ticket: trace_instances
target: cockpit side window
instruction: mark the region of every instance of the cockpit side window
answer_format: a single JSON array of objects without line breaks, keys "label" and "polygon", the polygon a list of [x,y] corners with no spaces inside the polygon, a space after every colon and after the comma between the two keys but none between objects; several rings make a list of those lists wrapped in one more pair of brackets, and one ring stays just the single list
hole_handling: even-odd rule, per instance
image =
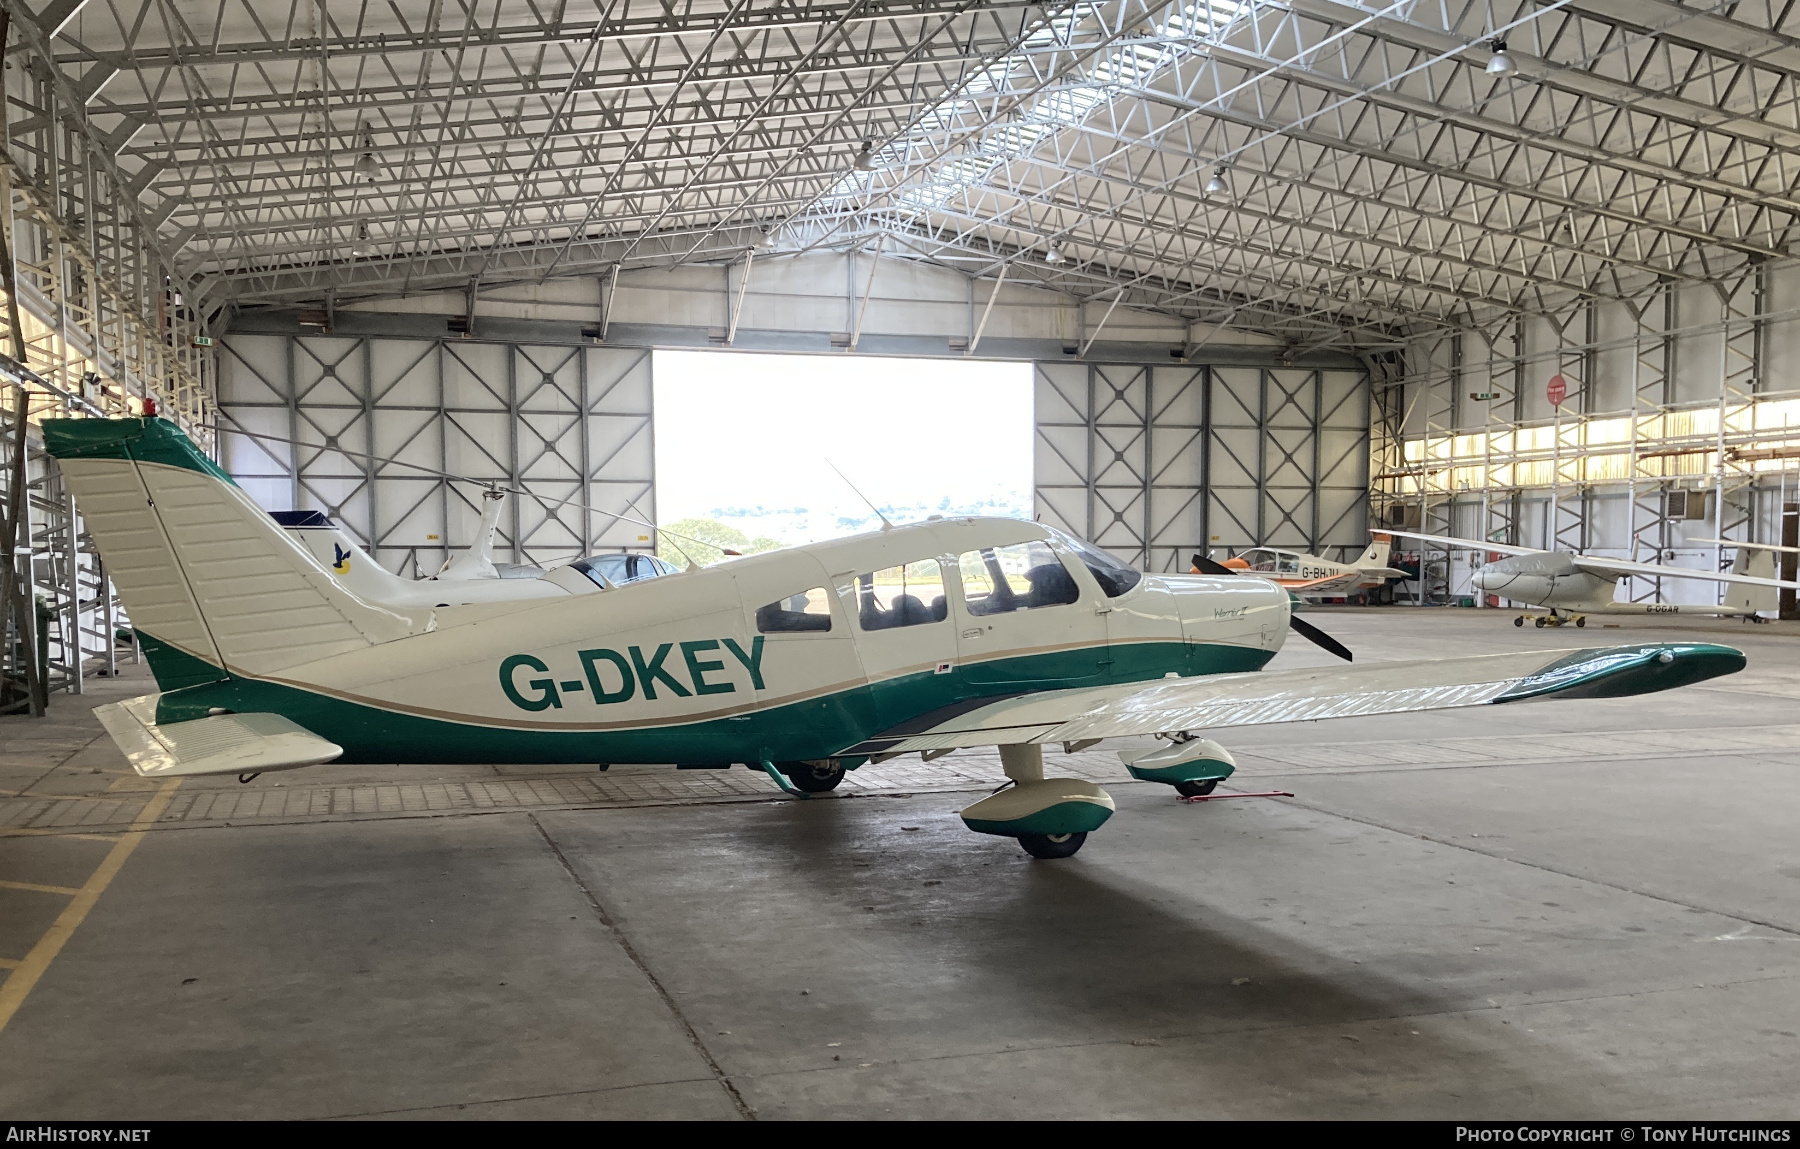
[{"label": "cockpit side window", "polygon": [[832,628],[828,593],[824,587],[815,587],[784,598],[757,609],[755,616],[758,631],[765,634],[806,632],[828,632]]},{"label": "cockpit side window", "polygon": [[943,621],[948,617],[941,565],[934,559],[926,559],[857,576],[856,582],[859,624],[862,630],[869,631],[911,626]]},{"label": "cockpit side window", "polygon": [[970,615],[981,616],[1077,602],[1080,588],[1045,541],[1032,542],[963,552],[958,561],[965,601]]},{"label": "cockpit side window", "polygon": [[599,586],[606,588],[657,577],[676,572],[673,566],[653,556],[635,553],[597,554],[571,564]]},{"label": "cockpit side window", "polygon": [[1139,584],[1142,574],[1110,554],[1090,544],[1059,532],[1058,536],[1083,562],[1107,596],[1111,598],[1118,598]]}]

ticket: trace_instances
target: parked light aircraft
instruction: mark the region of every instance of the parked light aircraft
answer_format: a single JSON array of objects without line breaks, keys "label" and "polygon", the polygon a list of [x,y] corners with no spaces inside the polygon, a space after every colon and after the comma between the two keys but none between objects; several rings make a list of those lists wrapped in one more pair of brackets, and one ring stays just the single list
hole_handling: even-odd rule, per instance
[{"label": "parked light aircraft", "polygon": [[484,491],[486,506],[473,546],[447,563],[437,575],[421,579],[405,579],[386,570],[344,531],[321,512],[276,512],[271,516],[343,585],[366,601],[390,607],[437,607],[558,597],[587,592],[596,586],[604,589],[675,572],[676,567],[654,556],[631,553],[592,554],[552,574],[535,567],[495,565],[492,550],[504,491]]},{"label": "parked light aircraft", "polygon": [[[1222,567],[1247,572],[1274,582],[1300,598],[1315,599],[1347,596],[1380,586],[1389,579],[1406,577],[1406,572],[1386,566],[1391,543],[1386,535],[1378,534],[1364,553],[1350,563],[1339,563],[1313,555],[1270,547],[1255,547],[1223,561]],[[1205,573],[1197,562],[1190,573]]]},{"label": "parked light aircraft", "polygon": [[[1712,572],[1609,558],[1540,550],[1490,542],[1393,530],[1388,533],[1442,545],[1507,555],[1474,571],[1470,580],[1477,589],[1545,609],[1548,614],[1520,614],[1513,625],[1523,626],[1526,618],[1533,618],[1537,627],[1566,625],[1585,626],[1587,615],[1688,615],[1741,617],[1762,623],[1760,612],[1777,610],[1777,589],[1800,588],[1800,584],[1775,579],[1774,559],[1762,548],[1729,541],[1738,550],[1732,572]],[[1618,581],[1634,575],[1723,583],[1730,587],[1724,604],[1629,603],[1613,601]]]},{"label": "parked light aircraft", "polygon": [[1093,782],[1045,775],[1044,746],[1078,750],[1108,738],[1161,734],[1166,745],[1120,754],[1132,776],[1202,793],[1233,772],[1230,752],[1197,732],[1222,727],[1565,698],[1613,697],[1669,689],[1743,669],[1742,652],[1710,643],[1659,643],[1263,673],[1291,628],[1289,595],[1263,578],[1141,574],[1091,546],[1031,521],[979,518],[937,520],[740,558],[603,591],[572,571],[559,597],[441,607],[382,606],[339,582],[169,422],[143,419],[46,420],[42,429],[145,645],[160,692],[95,710],[138,774],[149,777],[257,772],[338,762],[662,763],[759,768],[790,793],[828,791],[851,769],[914,752],[932,756],[962,747],[997,747],[1009,786],[960,812],[970,830],[1016,838],[1035,857],[1068,857],[1114,813],[1113,799]]}]

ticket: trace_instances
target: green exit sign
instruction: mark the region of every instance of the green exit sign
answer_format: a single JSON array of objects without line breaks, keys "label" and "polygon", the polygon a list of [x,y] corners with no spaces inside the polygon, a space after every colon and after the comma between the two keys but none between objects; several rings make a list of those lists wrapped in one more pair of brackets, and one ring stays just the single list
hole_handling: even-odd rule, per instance
[{"label": "green exit sign", "polygon": [[1501,399],[1502,394],[1494,392],[1474,392],[1469,394],[1470,399],[1478,401],[1489,401]]},{"label": "green exit sign", "polygon": [[214,339],[209,336],[199,335],[191,337],[191,345],[198,347],[209,347],[214,345]]}]

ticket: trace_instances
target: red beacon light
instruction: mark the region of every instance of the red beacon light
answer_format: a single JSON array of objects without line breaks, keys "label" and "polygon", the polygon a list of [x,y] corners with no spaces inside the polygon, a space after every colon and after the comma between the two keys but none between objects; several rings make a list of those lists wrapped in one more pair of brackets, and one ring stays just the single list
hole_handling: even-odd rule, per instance
[{"label": "red beacon light", "polygon": [[153,397],[146,396],[142,401],[142,413],[144,417],[149,418],[157,417],[157,400]]}]

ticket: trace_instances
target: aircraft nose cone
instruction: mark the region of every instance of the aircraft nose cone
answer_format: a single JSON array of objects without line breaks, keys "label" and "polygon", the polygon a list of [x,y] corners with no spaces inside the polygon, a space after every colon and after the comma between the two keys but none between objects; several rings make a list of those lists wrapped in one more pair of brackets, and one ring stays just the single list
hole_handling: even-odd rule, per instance
[{"label": "aircraft nose cone", "polygon": [[1481,568],[1472,573],[1471,578],[1471,582],[1474,587],[1481,590],[1485,590],[1489,589],[1489,585],[1490,572],[1485,568]]}]

